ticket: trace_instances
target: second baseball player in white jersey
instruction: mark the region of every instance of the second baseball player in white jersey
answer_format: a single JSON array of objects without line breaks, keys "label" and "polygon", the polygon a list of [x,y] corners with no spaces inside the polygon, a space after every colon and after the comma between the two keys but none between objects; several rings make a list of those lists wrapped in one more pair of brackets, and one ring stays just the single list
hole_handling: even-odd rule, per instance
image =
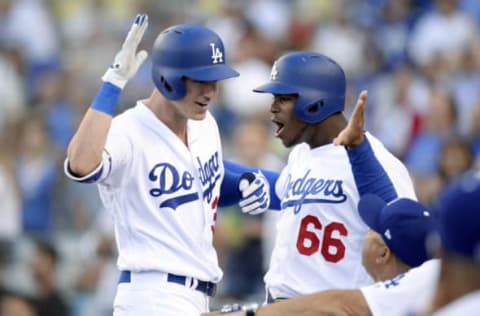
[{"label": "second baseball player in white jersey", "polygon": [[363,287],[360,289],[366,301],[373,316],[381,316],[385,315],[396,316],[405,316],[412,311],[419,311],[425,307],[426,302],[431,302],[434,295],[440,270],[440,263],[439,259],[433,259],[427,261],[420,266],[412,269],[403,274],[397,276],[392,279]]},{"label": "second baseball player in white jersey", "polygon": [[[273,101],[270,107],[271,119],[277,128],[275,134],[286,147],[292,147],[287,164],[278,178],[267,177],[270,188],[274,187],[270,204],[270,208],[283,210],[277,228],[277,236],[270,263],[270,267],[265,277],[267,292],[267,301],[301,295],[332,288],[354,288],[368,284],[371,280],[361,263],[362,242],[368,229],[357,213],[357,205],[361,192],[377,191],[374,183],[368,183],[368,179],[357,178],[352,172],[348,155],[344,148],[335,146],[332,142],[348,123],[343,114],[346,90],[346,76],[340,65],[327,56],[312,52],[303,51],[285,54],[275,61],[268,82],[256,88],[255,92],[273,94]],[[394,187],[394,193],[387,200],[397,197],[415,198],[412,182],[406,169],[376,138],[367,133],[373,151]]]},{"label": "second baseball player in white jersey", "polygon": [[[277,237],[270,264],[270,268],[265,277],[266,287],[273,298],[286,298],[332,288],[355,288],[368,284],[371,280],[361,263],[362,242],[368,229],[359,216],[356,208],[359,200],[359,196],[345,149],[331,144],[311,149],[305,144],[300,144],[293,149],[289,157],[287,165],[282,172],[276,184],[276,192],[280,200],[283,214],[278,225]],[[408,172],[398,159],[391,155],[377,139],[366,133],[376,156],[391,180],[398,195],[405,197],[416,198]]]}]

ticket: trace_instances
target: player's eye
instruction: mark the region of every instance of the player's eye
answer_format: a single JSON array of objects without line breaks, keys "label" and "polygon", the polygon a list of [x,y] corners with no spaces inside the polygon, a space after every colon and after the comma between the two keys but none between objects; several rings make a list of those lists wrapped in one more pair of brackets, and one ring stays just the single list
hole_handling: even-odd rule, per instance
[{"label": "player's eye", "polygon": [[284,103],[285,102],[290,102],[294,100],[295,99],[295,95],[279,95],[275,96],[275,101],[278,102]]}]

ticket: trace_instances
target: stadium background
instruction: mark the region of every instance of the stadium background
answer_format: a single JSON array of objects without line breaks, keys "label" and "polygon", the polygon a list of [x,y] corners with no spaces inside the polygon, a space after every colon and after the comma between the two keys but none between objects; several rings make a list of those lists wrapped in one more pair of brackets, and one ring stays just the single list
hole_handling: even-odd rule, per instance
[{"label": "stadium background", "polygon": [[[268,78],[273,60],[287,50],[313,50],[331,56],[343,66],[348,78],[347,116],[360,89],[369,89],[366,128],[379,137],[389,149],[405,162],[415,182],[419,200],[430,204],[443,186],[465,170],[480,163],[480,2],[476,0],[255,0],[161,0],[0,0],[0,289],[10,291],[0,303],[0,315],[30,316],[61,315],[54,311],[59,302],[51,297],[61,297],[71,316],[111,315],[111,306],[116,284],[115,248],[109,214],[102,209],[95,186],[80,185],[67,180],[62,171],[67,144],[100,84],[100,77],[111,62],[137,12],[148,12],[150,25],[140,47],[148,50],[159,31],[172,24],[185,23],[202,23],[217,31],[224,40],[229,60],[242,76],[223,84],[218,101],[210,107],[219,122],[223,138],[225,157],[238,162],[279,170],[288,153],[273,136],[268,112],[271,96],[252,94],[251,89]],[[234,301],[263,301],[262,279],[274,238],[276,213],[256,217],[244,216],[236,208],[221,210],[216,231],[216,245],[225,275],[212,306]],[[151,91],[150,64],[147,60],[121,96],[118,112],[128,108]],[[41,302],[39,312],[32,308],[34,299]]]}]

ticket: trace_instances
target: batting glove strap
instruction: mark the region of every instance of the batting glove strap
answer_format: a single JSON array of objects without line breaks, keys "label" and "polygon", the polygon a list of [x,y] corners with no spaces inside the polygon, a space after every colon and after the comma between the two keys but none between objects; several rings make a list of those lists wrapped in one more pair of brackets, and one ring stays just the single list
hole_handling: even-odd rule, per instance
[{"label": "batting glove strap", "polygon": [[258,304],[256,303],[241,305],[237,303],[232,304],[225,305],[220,309],[221,314],[227,314],[241,311],[245,311],[245,315],[248,316],[255,316],[256,311],[258,307]]},{"label": "batting glove strap", "polygon": [[148,16],[144,14],[142,15],[137,15],[129,31],[120,51],[116,55],[112,64],[102,77],[103,82],[108,82],[122,89],[124,88],[129,79],[131,79],[135,74],[140,66],[148,56],[147,52],[143,50],[137,53],[135,53],[148,25]]},{"label": "batting glove strap", "polygon": [[239,189],[243,198],[239,201],[239,205],[243,212],[253,215],[257,215],[262,213],[266,211],[270,204],[270,187],[268,181],[261,171],[257,171],[259,172],[253,173],[248,172],[242,175],[239,184]]}]

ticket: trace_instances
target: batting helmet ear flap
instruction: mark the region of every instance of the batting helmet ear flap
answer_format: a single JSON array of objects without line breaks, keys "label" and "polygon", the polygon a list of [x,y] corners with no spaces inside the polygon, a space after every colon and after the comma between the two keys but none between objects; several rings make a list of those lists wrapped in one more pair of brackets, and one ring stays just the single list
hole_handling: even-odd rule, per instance
[{"label": "batting helmet ear flap", "polygon": [[344,97],[327,97],[319,99],[311,98],[305,90],[304,96],[300,95],[295,103],[294,110],[295,115],[301,120],[307,123],[318,123],[324,120],[330,116],[336,113],[343,111],[344,103]]},{"label": "batting helmet ear flap", "polygon": [[160,92],[166,97],[171,100],[178,100],[183,98],[186,94],[186,86],[184,82],[181,77],[170,71],[166,68],[156,69],[154,68],[152,72],[152,77],[155,85]]}]

